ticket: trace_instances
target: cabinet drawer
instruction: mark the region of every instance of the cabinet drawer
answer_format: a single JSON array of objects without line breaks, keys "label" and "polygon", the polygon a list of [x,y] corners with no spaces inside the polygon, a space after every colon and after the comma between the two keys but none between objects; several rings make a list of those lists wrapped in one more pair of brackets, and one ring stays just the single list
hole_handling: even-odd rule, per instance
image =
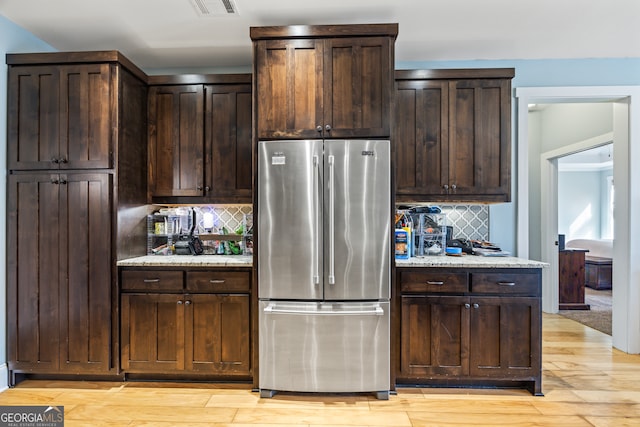
[{"label": "cabinet drawer", "polygon": [[122,271],[122,281],[121,286],[122,290],[151,291],[183,291],[183,271],[145,270],[143,271]]},{"label": "cabinet drawer", "polygon": [[465,272],[440,272],[435,271],[431,272],[404,272],[400,274],[401,292],[422,292],[461,293],[468,292],[468,274]]},{"label": "cabinet drawer", "polygon": [[186,287],[187,291],[194,292],[248,292],[250,289],[250,272],[210,271],[187,271]]},{"label": "cabinet drawer", "polygon": [[540,278],[539,274],[487,272],[488,273],[471,273],[471,291],[477,293],[519,294],[524,295],[536,296],[540,295],[541,289]]}]

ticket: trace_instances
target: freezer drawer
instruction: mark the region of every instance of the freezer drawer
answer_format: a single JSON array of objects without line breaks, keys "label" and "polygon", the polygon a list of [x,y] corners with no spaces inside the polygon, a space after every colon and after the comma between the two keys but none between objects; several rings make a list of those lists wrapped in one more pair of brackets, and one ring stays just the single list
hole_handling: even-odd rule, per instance
[{"label": "freezer drawer", "polygon": [[387,395],[390,387],[390,302],[357,302],[339,303],[260,301],[259,320],[260,327],[259,342],[259,385],[262,396],[267,391],[326,392],[377,392],[379,397]]}]

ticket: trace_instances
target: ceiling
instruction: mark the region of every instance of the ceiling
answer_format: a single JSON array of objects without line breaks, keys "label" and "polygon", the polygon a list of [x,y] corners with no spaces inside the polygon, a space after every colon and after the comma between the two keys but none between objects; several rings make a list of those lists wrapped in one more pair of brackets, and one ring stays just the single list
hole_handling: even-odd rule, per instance
[{"label": "ceiling", "polygon": [[251,66],[251,42],[248,30],[252,26],[371,23],[399,23],[399,33],[396,44],[396,63],[414,61],[578,58],[609,58],[640,57],[640,1],[636,0],[456,0],[232,0],[238,13],[202,16],[196,10],[215,12],[223,0],[112,0],[100,2],[81,0],[0,0],[0,14],[38,37],[60,51],[93,50],[119,50],[145,71],[177,69],[196,70]]}]

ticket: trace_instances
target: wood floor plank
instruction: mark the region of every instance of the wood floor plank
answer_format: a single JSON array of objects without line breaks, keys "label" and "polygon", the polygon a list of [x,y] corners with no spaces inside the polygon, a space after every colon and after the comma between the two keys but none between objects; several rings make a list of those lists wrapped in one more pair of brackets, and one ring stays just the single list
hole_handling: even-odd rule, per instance
[{"label": "wood floor plank", "polygon": [[100,427],[125,426],[134,427],[205,426],[250,427],[282,426],[291,427],[436,426],[465,427],[469,426],[516,427],[573,426],[617,427],[640,426],[640,355],[629,355],[611,348],[611,337],[561,316],[544,314],[543,319],[543,396],[533,396],[524,389],[485,389],[400,387],[388,401],[376,400],[373,394],[329,394],[279,393],[270,399],[263,399],[246,384],[121,382],[49,381],[24,380],[16,387],[0,393],[0,405],[48,405],[65,407],[65,427]]}]

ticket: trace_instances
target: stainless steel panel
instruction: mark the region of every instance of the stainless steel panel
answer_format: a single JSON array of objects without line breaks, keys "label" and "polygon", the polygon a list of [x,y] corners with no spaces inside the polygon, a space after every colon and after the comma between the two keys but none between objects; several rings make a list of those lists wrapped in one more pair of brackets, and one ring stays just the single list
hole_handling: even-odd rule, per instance
[{"label": "stainless steel panel", "polygon": [[388,299],[390,295],[391,217],[390,196],[390,141],[374,140],[328,140],[324,142],[325,164],[324,216],[325,228],[325,300],[355,300]]},{"label": "stainless steel panel", "polygon": [[273,390],[307,392],[371,392],[389,391],[390,385],[390,306],[389,302],[338,303],[261,301],[259,313],[259,360],[259,387],[264,390]]},{"label": "stainless steel panel", "polygon": [[258,220],[259,232],[258,253],[259,297],[281,299],[323,299],[322,279],[323,256],[322,251],[322,197],[319,189],[322,184],[322,140],[309,140],[307,141],[259,141],[258,182]]}]

